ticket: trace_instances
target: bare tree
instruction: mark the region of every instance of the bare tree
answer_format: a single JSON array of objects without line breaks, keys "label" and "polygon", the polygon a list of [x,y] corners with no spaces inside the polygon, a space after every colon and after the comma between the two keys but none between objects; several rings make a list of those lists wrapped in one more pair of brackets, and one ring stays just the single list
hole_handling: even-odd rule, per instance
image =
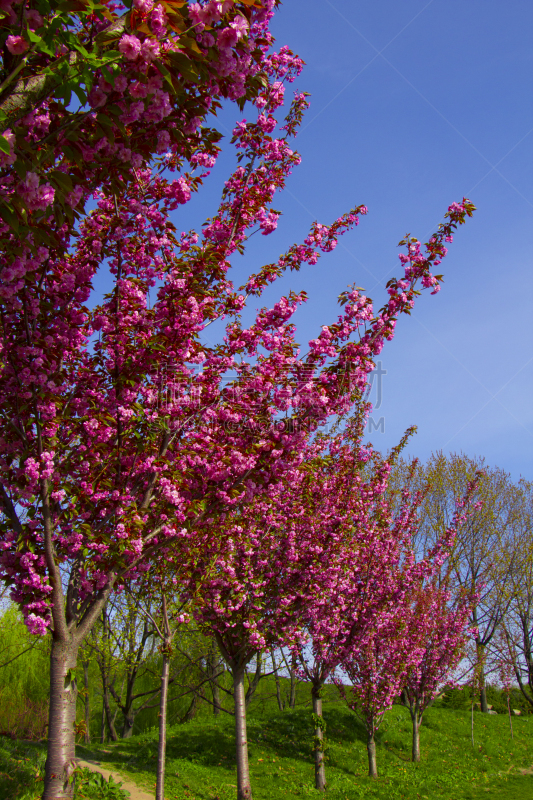
[{"label": "bare tree", "polygon": [[[477,592],[478,599],[472,611],[472,622],[477,630],[475,641],[475,669],[478,681],[481,711],[488,712],[486,684],[488,649],[505,617],[509,606],[514,565],[513,560],[506,557],[508,538],[513,535],[518,513],[518,490],[504,470],[488,466],[483,458],[471,458],[461,453],[448,455],[438,452],[431,457],[425,466],[418,465],[412,481],[426,495],[421,507],[421,523],[418,534],[417,548],[421,553],[427,552],[437,539],[451,524],[455,513],[468,484],[478,470],[483,473],[472,501],[475,511],[458,528],[451,559],[450,588],[458,594]],[[398,469],[406,470],[405,462]]]}]

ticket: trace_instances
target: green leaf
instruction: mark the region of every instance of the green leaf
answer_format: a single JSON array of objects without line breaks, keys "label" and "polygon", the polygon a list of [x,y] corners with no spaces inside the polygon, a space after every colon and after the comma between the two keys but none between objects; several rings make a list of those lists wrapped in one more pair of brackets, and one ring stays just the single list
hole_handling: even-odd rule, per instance
[{"label": "green leaf", "polygon": [[19,228],[19,223],[17,215],[13,211],[13,210],[4,204],[0,202],[0,217],[12,228],[14,232],[17,232]]},{"label": "green leaf", "polygon": [[52,170],[50,174],[51,178],[59,187],[65,191],[69,192],[73,191],[73,185],[70,176],[58,170]]},{"label": "green leaf", "polygon": [[0,150],[6,154],[9,155],[11,151],[10,148],[8,140],[3,136],[0,135]]},{"label": "green leaf", "polygon": [[19,158],[14,164],[15,171],[20,179],[23,180],[26,178],[27,172],[27,166],[25,162]]}]

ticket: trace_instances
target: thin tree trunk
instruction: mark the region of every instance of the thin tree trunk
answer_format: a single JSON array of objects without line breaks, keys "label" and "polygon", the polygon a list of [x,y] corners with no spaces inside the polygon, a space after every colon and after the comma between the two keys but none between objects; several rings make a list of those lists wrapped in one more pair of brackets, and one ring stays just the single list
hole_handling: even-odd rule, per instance
[{"label": "thin tree trunk", "polygon": [[130,738],[133,734],[134,722],[134,717],[133,712],[129,714],[124,716],[121,738],[126,739]]},{"label": "thin tree trunk", "polygon": [[376,756],[376,746],[373,731],[368,733],[367,747],[369,770],[369,777],[374,778],[378,777],[377,765]]},{"label": "thin tree trunk", "polygon": [[472,698],[471,711],[471,733],[472,747],[474,747],[474,703]]},{"label": "thin tree trunk", "polygon": [[315,788],[319,791],[324,792],[326,788],[324,753],[324,735],[325,725],[322,713],[322,699],[320,695],[321,687],[317,687],[312,686],[312,696],[313,718],[315,731],[314,732],[314,749],[315,771]]},{"label": "thin tree trunk", "polygon": [[218,674],[220,662],[216,643],[214,640],[210,646],[207,665],[209,679],[211,688],[213,705],[213,713],[216,717],[221,713],[220,690],[218,680],[215,676]]},{"label": "thin tree trunk", "polygon": [[480,708],[483,713],[488,713],[489,709],[487,699],[486,686],[484,682],[484,677],[480,689]]},{"label": "thin tree trunk", "polygon": [[183,719],[184,722],[190,721],[195,718],[200,699],[197,693],[194,693],[191,702],[187,711]]},{"label": "thin tree trunk", "polygon": [[237,776],[237,800],[252,800],[252,794],[249,769],[246,721],[246,705],[244,687],[244,668],[239,668],[232,671],[234,694],[235,716],[236,750]]},{"label": "thin tree trunk", "polygon": [[271,653],[272,664],[275,678],[276,692],[278,707],[280,711],[284,711],[284,706],[281,695],[281,688],[279,675],[275,659],[274,651],[272,648]]},{"label": "thin tree trunk", "polygon": [[488,713],[489,710],[487,701],[486,684],[484,664],[485,664],[485,647],[481,642],[476,642],[477,664],[478,681],[480,697],[480,710],[484,713]]},{"label": "thin tree trunk", "polygon": [[104,699],[102,694],[102,707],[101,720],[101,724],[100,743],[105,744],[106,719]]},{"label": "thin tree trunk", "polygon": [[249,684],[248,688],[246,692],[245,700],[246,708],[247,708],[257,688],[259,682],[262,676],[262,653],[258,652],[256,656],[256,666],[253,679]]},{"label": "thin tree trunk", "polygon": [[420,728],[421,720],[418,715],[418,711],[416,709],[412,715],[412,762],[420,762]]},{"label": "thin tree trunk", "polygon": [[114,723],[115,716],[112,715],[109,700],[109,694],[107,685],[106,684],[103,693],[103,700],[106,718],[109,734],[110,739],[113,741],[118,741],[118,735],[117,735]]},{"label": "thin tree trunk", "polygon": [[295,708],[296,704],[296,659],[294,654],[291,661],[290,676],[290,689],[289,708]]},{"label": "thin tree trunk", "polygon": [[156,800],[164,800],[165,765],[166,759],[166,740],[167,718],[168,692],[170,668],[170,638],[168,635],[168,619],[166,613],[166,606],[165,597],[163,594],[163,615],[167,636],[163,644],[162,651],[163,661],[161,677],[161,691],[160,702],[158,756],[157,769],[156,794]]},{"label": "thin tree trunk", "polygon": [[85,744],[89,744],[91,740],[90,735],[90,712],[89,679],[89,661],[83,661],[84,687],[85,694],[84,699],[84,713],[85,727],[84,740]]},{"label": "thin tree trunk", "polygon": [[76,767],[74,727],[76,716],[77,687],[75,673],[78,649],[70,642],[66,643],[53,639],[50,660],[50,695],[48,741],[48,753],[45,769],[45,784],[42,800],[60,800],[64,798],[72,798],[74,793],[74,781],[68,783]]}]

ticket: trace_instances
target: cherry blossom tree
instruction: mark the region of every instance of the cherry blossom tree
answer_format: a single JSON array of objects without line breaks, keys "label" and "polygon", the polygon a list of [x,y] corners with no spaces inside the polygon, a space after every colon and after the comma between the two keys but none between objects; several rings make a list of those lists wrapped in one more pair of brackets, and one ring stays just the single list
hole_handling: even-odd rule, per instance
[{"label": "cherry blossom tree", "polygon": [[366,728],[369,777],[377,777],[375,736],[385,713],[407,682],[415,708],[423,694],[423,674],[427,681],[427,701],[439,678],[437,648],[455,645],[454,653],[442,655],[441,671],[457,654],[460,658],[460,645],[472,603],[466,602],[457,616],[453,615],[455,628],[448,617],[448,627],[439,627],[436,632],[434,614],[438,609],[445,613],[442,603],[450,597],[444,592],[431,593],[425,585],[437,580],[452,551],[458,526],[465,523],[470,513],[469,504],[481,476],[477,473],[467,486],[464,497],[457,501],[455,514],[450,524],[422,559],[417,559],[413,545],[421,521],[419,513],[429,486],[423,491],[406,488],[401,492],[401,502],[397,506],[393,493],[386,497],[387,515],[379,520],[385,524],[372,548],[381,554],[379,558],[365,559],[355,572],[353,584],[358,589],[351,594],[352,601],[347,616],[351,624],[349,645],[344,650],[340,665],[349,680],[350,688],[346,690],[338,676],[336,681],[350,708],[359,716]]},{"label": "cherry blossom tree", "polygon": [[451,594],[445,587],[434,582],[421,589],[412,605],[411,616],[415,625],[410,625],[410,633],[413,639],[418,636],[418,646],[419,658],[408,669],[403,684],[402,699],[409,709],[412,722],[412,761],[416,762],[420,761],[420,728],[425,710],[433,701],[442,685],[449,684],[449,678],[465,654],[466,643],[472,632],[469,626],[472,608],[476,601],[476,596],[462,595],[456,603],[451,603]]},{"label": "cherry blossom tree", "polygon": [[261,61],[272,40],[267,27],[277,0],[211,0],[203,5],[175,0],[128,0],[124,2],[77,0],[66,4],[50,0],[4,0],[1,19],[2,69],[0,88],[0,215],[14,237],[4,237],[3,253],[16,261],[20,241],[27,243],[32,258],[39,258],[38,247],[64,247],[64,225],[71,234],[89,196],[97,188],[119,196],[128,184],[138,182],[137,171],[147,164],[162,166],[167,150],[179,165],[197,153],[206,152],[215,157],[219,132],[202,126],[209,115],[216,112],[224,97],[242,103],[256,95],[264,80]]},{"label": "cherry blossom tree", "polygon": [[295,652],[299,659],[301,676],[310,682],[315,733],[314,738],[315,788],[320,791],[326,790],[325,759],[325,736],[326,726],[322,712],[322,693],[325,683],[334,678],[335,672],[352,646],[354,638],[359,631],[354,606],[358,599],[367,604],[369,620],[372,615],[376,599],[370,588],[376,582],[380,585],[381,562],[388,563],[390,543],[387,539],[392,518],[390,503],[387,499],[386,493],[391,467],[414,430],[409,430],[387,459],[361,443],[364,412],[352,422],[342,441],[333,446],[333,455],[321,477],[321,495],[329,501],[329,510],[334,524],[335,536],[328,543],[328,548],[322,559],[322,566],[313,577],[315,585],[315,598],[306,604],[303,622],[309,641],[307,648],[298,648]]},{"label": "cherry blossom tree", "polygon": [[[305,242],[291,247],[276,263],[266,265],[237,289],[229,279],[230,259],[255,229],[266,235],[276,228],[277,214],[270,203],[300,158],[289,146],[307,102],[297,93],[276,139],[273,135],[286,84],[299,74],[302,63],[285,48],[269,55],[271,3],[151,4],[144,0],[115,28],[114,10],[85,11],[30,14],[23,35],[13,33],[28,6],[8,7],[2,29],[12,61],[6,60],[5,146],[0,164],[2,189],[1,321],[1,579],[7,581],[31,632],[52,637],[49,735],[44,800],[72,796],[77,653],[115,588],[148,570],[155,559],[181,558],[184,567],[205,548],[215,519],[297,470],[308,438],[321,419],[344,413],[364,390],[374,357],[393,334],[398,315],[412,311],[418,282],[436,292],[441,278],[432,274],[455,230],[474,209],[469,201],[451,204],[445,222],[424,246],[412,238],[405,240],[404,277],[388,282],[389,299],[378,314],[360,290],[347,289],[338,321],[323,327],[304,358],[300,356],[291,319],[306,293],[290,293],[244,328],[239,316],[249,297],[257,297],[286,270],[298,270],[334,248],[339,236],[355,226],[366,208],[361,205],[327,226],[315,222]],[[238,122],[233,140],[242,160],[226,184],[220,207],[200,231],[177,233],[169,215],[200,187],[216,157],[216,134],[202,126],[208,112],[222,96],[238,101],[254,98],[257,120]],[[206,325],[225,318],[225,339],[208,348],[201,336]],[[114,288],[95,306],[92,281],[107,271]],[[91,106],[71,113],[68,87]],[[106,50],[106,35],[119,39],[117,52]],[[83,204],[92,192],[97,208],[85,214]],[[166,59],[177,65],[170,74]]]},{"label": "cherry blossom tree", "polygon": [[[191,576],[189,592],[196,622],[216,638],[221,652],[232,673],[234,688],[237,765],[237,800],[249,800],[252,796],[247,747],[244,678],[246,666],[262,652],[285,646],[299,651],[305,634],[305,625],[310,614],[326,602],[333,605],[340,597],[332,592],[339,568],[338,547],[354,525],[366,519],[375,499],[368,481],[359,486],[355,477],[371,456],[371,450],[362,444],[364,414],[352,421],[347,430],[332,437],[321,435],[309,442],[300,466],[262,494],[250,498],[250,502],[217,521],[217,525],[226,525],[224,551],[217,547],[210,556],[207,550]],[[373,455],[383,468],[378,471],[379,492],[383,491],[383,480],[386,470],[378,456]],[[354,506],[359,507],[359,521],[355,522]]]}]

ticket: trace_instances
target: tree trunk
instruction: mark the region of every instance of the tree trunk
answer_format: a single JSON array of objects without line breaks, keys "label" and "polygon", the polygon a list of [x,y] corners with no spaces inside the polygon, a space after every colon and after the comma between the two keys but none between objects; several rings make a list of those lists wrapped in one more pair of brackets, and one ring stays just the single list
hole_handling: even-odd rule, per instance
[{"label": "tree trunk", "polygon": [[486,686],[484,680],[480,687],[480,708],[483,713],[488,713],[489,710],[487,700]]},{"label": "tree trunk", "polygon": [[78,649],[72,642],[63,642],[53,639],[52,643],[50,663],[50,695],[48,741],[48,754],[45,769],[45,783],[42,800],[60,800],[64,798],[72,798],[74,793],[74,781],[68,783],[76,767],[75,754],[75,731],[77,688],[75,673]]},{"label": "tree trunk", "polygon": [[246,708],[248,708],[250,702],[257,688],[259,682],[262,676],[262,653],[258,652],[256,656],[256,666],[253,679],[249,684],[248,688],[246,692],[245,700]]},{"label": "tree trunk", "polygon": [[278,707],[280,711],[284,711],[284,706],[281,695],[281,688],[279,675],[275,659],[274,651],[272,648],[271,653],[272,664],[275,678],[276,692]]},{"label": "tree trunk", "polygon": [[235,718],[236,748],[237,778],[237,800],[252,800],[252,794],[249,771],[247,733],[246,726],[246,707],[244,687],[244,668],[239,668],[232,671],[234,694]]},{"label": "tree trunk", "polygon": [[84,713],[85,727],[84,740],[85,744],[89,744],[91,740],[90,735],[90,712],[89,679],[88,668],[89,670],[89,661],[83,661],[84,687],[85,692],[84,701]]},{"label": "tree trunk", "polygon": [[195,718],[200,699],[197,693],[194,693],[191,702],[187,711],[184,717],[183,716],[183,721],[186,722],[190,721]]},{"label": "tree trunk", "polygon": [[134,722],[134,717],[133,713],[128,715],[124,715],[123,725],[122,729],[121,738],[126,739],[130,738],[133,734]]},{"label": "tree trunk", "polygon": [[101,720],[101,724],[100,743],[104,745],[106,738],[105,734],[106,728],[106,721],[105,706],[102,694],[102,707]]},{"label": "tree trunk", "polygon": [[312,696],[313,718],[315,731],[314,732],[314,749],[315,771],[315,788],[319,791],[324,792],[326,788],[324,752],[324,735],[325,725],[322,713],[322,699],[320,695],[322,686],[318,687],[312,686]]},{"label": "tree trunk", "polygon": [[477,666],[477,671],[478,683],[480,698],[480,710],[484,713],[488,713],[489,710],[487,700],[485,676],[485,672],[484,668],[485,662],[485,647],[481,642],[477,641],[476,644]]},{"label": "tree trunk", "polygon": [[412,762],[420,762],[420,739],[419,732],[421,721],[421,717],[420,720],[416,711],[412,716]]},{"label": "tree trunk", "polygon": [[109,694],[108,689],[106,684],[103,693],[103,700],[106,718],[110,739],[113,741],[118,741],[118,735],[117,735],[114,723],[114,717],[111,713],[111,710],[109,700]]},{"label": "tree trunk", "polygon": [[215,642],[213,641],[210,647],[207,665],[208,674],[210,681],[213,705],[213,713],[216,717],[221,713],[220,690],[217,678],[215,676],[219,673],[220,660]]},{"label": "tree trunk", "polygon": [[161,678],[161,691],[160,702],[159,725],[158,759],[157,766],[156,800],[164,800],[165,763],[166,759],[166,739],[167,717],[168,693],[170,666],[170,657],[169,646],[170,642],[166,641],[162,649],[163,659]]},{"label": "tree trunk", "polygon": [[294,655],[291,660],[290,677],[290,687],[289,708],[295,708],[296,704],[296,659]]},{"label": "tree trunk", "polygon": [[369,777],[374,778],[378,778],[376,755],[376,746],[373,731],[368,733],[367,747],[369,770]]}]

